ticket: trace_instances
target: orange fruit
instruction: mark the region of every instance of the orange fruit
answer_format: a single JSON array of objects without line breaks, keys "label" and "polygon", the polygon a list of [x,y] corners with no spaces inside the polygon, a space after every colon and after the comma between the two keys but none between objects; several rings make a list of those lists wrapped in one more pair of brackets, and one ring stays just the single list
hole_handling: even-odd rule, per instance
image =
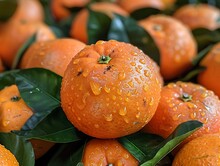
[{"label": "orange fruit", "polygon": [[164,9],[164,4],[162,0],[134,0],[136,1],[132,0],[117,0],[118,5],[120,6],[125,10],[130,13],[131,13],[136,10],[143,8],[147,8],[147,7],[159,9]]},{"label": "orange fruit", "polygon": [[37,42],[31,45],[22,58],[20,66],[20,68],[24,69],[27,68],[32,68],[36,67],[48,69],[56,73],[61,76],[63,76],[64,72],[72,58],[73,57],[80,51],[85,47],[85,44],[79,41],[74,39],[70,39],[66,38],[67,39],[56,39],[54,40]]},{"label": "orange fruit", "polygon": [[209,52],[200,63],[200,65],[206,67],[204,71],[201,72],[198,76],[198,83],[211,90],[215,92],[214,93],[220,97],[220,88],[219,84],[220,80],[220,43],[217,43]]},{"label": "orange fruit", "polygon": [[[33,113],[30,107],[29,108],[21,97],[18,89],[16,85],[12,85],[7,87],[6,87],[0,91],[0,132],[10,132],[13,130],[20,130],[22,127],[26,122],[33,114]],[[36,159],[44,155],[54,144],[55,143],[38,140],[31,139],[30,141],[32,144],[35,153],[35,157]],[[1,164],[1,159],[0,162]]]},{"label": "orange fruit", "polygon": [[52,0],[51,3],[51,9],[54,16],[58,21],[62,20],[70,16],[71,15],[71,11],[68,10],[68,8],[79,7],[83,7],[91,0]]},{"label": "orange fruit", "polygon": [[168,6],[169,7],[173,6],[177,0],[162,0],[162,1],[167,9]]},{"label": "orange fruit", "polygon": [[207,134],[216,133],[220,133],[220,101],[218,97],[212,92],[197,84],[186,82],[178,82],[176,83],[170,83],[162,88],[161,97],[157,110],[155,114],[149,123],[144,127],[144,131],[152,133],[157,134],[165,138],[169,136],[175,129],[178,125],[184,122],[191,120],[197,120],[203,123],[203,127],[198,130],[192,134],[188,139],[187,137],[186,142],[200,136]]},{"label": "orange fruit", "polygon": [[[79,40],[85,43],[88,43],[87,25],[89,14],[87,9],[83,9],[77,14],[73,21],[70,31],[70,36]],[[113,13],[116,13],[124,16],[128,16],[128,13],[116,4],[108,2],[97,2],[99,3],[94,3],[90,5],[91,9],[95,11],[104,13],[111,17],[113,17]]]},{"label": "orange fruit", "polygon": [[35,33],[37,33],[37,40],[46,40],[51,38],[55,38],[55,36],[48,26],[42,23],[38,22],[34,22],[18,21],[10,21],[4,24],[0,24],[0,43],[2,43],[0,49],[0,58],[1,56],[3,62],[7,67],[11,67],[12,64],[15,56],[20,47],[24,44],[26,40],[27,40]]},{"label": "orange fruit", "polygon": [[13,154],[7,149],[2,145],[0,145],[0,155],[1,153],[0,158],[0,165],[3,166],[19,166],[19,164],[17,160]]},{"label": "orange fruit", "polygon": [[120,42],[113,40],[108,41],[99,41],[95,44],[86,47],[74,57],[67,67],[62,80],[61,91],[61,105],[67,117],[72,124],[81,131],[91,136],[99,138],[114,138],[119,137],[133,133],[139,130],[151,119],[155,112],[159,101],[161,88],[162,84],[159,70],[154,61],[153,61],[139,49],[127,43]]},{"label": "orange fruit", "polygon": [[0,73],[4,71],[4,69],[5,69],[2,61],[0,57]]},{"label": "orange fruit", "polygon": [[40,21],[40,22],[44,21],[44,14],[43,7],[40,2],[39,0],[18,0],[18,4],[17,8],[15,12],[10,19],[10,20],[25,21],[36,22]]},{"label": "orange fruit", "polygon": [[193,58],[197,55],[197,46],[196,42],[188,28],[187,28],[179,21],[169,16],[161,15],[154,15],[140,21],[139,23],[151,36],[154,40],[160,52],[160,70],[162,75],[165,80],[173,79],[179,76],[185,72],[191,67]]},{"label": "orange fruit", "polygon": [[220,160],[219,156],[220,152],[220,135],[218,134],[208,134],[210,135],[206,135],[196,138],[189,142],[185,145],[183,147],[177,154],[174,159],[172,166],[180,166],[184,165],[197,166],[216,166],[220,165]]},{"label": "orange fruit", "polygon": [[206,28],[212,30],[216,29],[220,27],[220,10],[216,7],[206,4],[187,4],[189,5],[185,5],[177,10],[174,14],[174,17],[182,22],[186,25],[191,29],[200,28]]},{"label": "orange fruit", "polygon": [[84,150],[82,162],[83,162],[84,166],[97,165],[106,165],[125,166],[138,166],[138,162],[122,145],[116,140],[107,140],[95,139],[91,139],[86,145]]}]

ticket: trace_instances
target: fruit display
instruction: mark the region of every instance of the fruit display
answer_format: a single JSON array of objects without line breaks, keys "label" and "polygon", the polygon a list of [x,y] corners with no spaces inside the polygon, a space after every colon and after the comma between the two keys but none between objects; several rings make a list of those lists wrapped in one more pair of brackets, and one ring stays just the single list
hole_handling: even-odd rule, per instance
[{"label": "fruit display", "polygon": [[220,50],[220,4],[218,0],[200,0],[194,1],[180,0],[14,0],[0,0],[0,154],[0,165],[43,166],[107,166],[176,166],[219,165],[220,105]]}]

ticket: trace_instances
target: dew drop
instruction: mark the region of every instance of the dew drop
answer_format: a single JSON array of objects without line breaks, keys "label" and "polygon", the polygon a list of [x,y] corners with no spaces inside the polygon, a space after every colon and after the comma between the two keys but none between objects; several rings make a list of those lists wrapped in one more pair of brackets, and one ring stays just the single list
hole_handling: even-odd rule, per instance
[{"label": "dew drop", "polygon": [[81,121],[81,118],[80,117],[76,118],[79,120],[77,121]]},{"label": "dew drop", "polygon": [[89,73],[89,70],[85,70],[82,74],[84,77],[87,77]]},{"label": "dew drop", "polygon": [[129,158],[129,154],[127,153],[126,153],[123,155],[125,159],[128,159]]},{"label": "dew drop", "polygon": [[138,84],[141,84],[141,81],[136,77],[134,78]]},{"label": "dew drop", "polygon": [[140,59],[139,61],[141,64],[145,64],[146,63],[144,59]]},{"label": "dew drop", "polygon": [[177,121],[181,115],[175,115],[171,118],[175,121]]},{"label": "dew drop", "polygon": [[190,118],[193,119],[197,118],[196,117],[196,112],[194,112],[190,114]]},{"label": "dew drop", "polygon": [[128,98],[129,97],[131,96],[131,92],[129,91],[127,94]]},{"label": "dew drop", "polygon": [[205,98],[209,95],[208,94],[204,92],[204,94],[203,92],[201,96],[204,98]]},{"label": "dew drop", "polygon": [[105,116],[105,120],[109,122],[113,120],[113,116],[114,115],[110,114]]},{"label": "dew drop", "polygon": [[127,75],[123,72],[120,72],[118,76],[119,81],[120,80],[124,80],[126,76]]},{"label": "dew drop", "polygon": [[88,98],[90,95],[90,93],[88,92],[84,94],[82,100],[85,105],[86,103],[87,96]]},{"label": "dew drop", "polygon": [[128,83],[130,87],[134,87],[134,85],[133,81],[129,81]]},{"label": "dew drop", "polygon": [[106,42],[102,40],[98,40],[96,43],[97,45],[104,44]]},{"label": "dew drop", "polygon": [[97,83],[93,81],[91,83],[90,81],[90,86],[92,91],[95,95],[99,95],[101,92],[102,87]]},{"label": "dew drop", "polygon": [[81,110],[84,109],[85,105],[84,103],[78,103],[80,102],[76,103],[77,108]]},{"label": "dew drop", "polygon": [[99,128],[99,125],[97,124],[94,125],[95,128]]},{"label": "dew drop", "polygon": [[134,62],[129,63],[132,65],[130,66],[136,66],[136,63]]},{"label": "dew drop", "polygon": [[141,113],[139,111],[136,115],[137,120],[139,118],[140,118]]},{"label": "dew drop", "polygon": [[122,116],[125,116],[127,114],[127,110],[125,106],[124,108],[123,108],[119,110],[119,114]]},{"label": "dew drop", "polygon": [[116,96],[114,95],[112,95],[112,99],[115,100],[116,100]]},{"label": "dew drop", "polygon": [[[83,89],[83,85],[81,84],[79,88],[80,91],[84,90]],[[72,88],[72,90],[73,90],[73,89]]]},{"label": "dew drop", "polygon": [[124,118],[124,120],[128,125],[129,121],[128,118]]},{"label": "dew drop", "polygon": [[143,87],[144,91],[147,92],[148,90],[148,85],[146,83]]},{"label": "dew drop", "polygon": [[127,96],[125,99],[126,102],[129,102],[129,98]]},{"label": "dew drop", "polygon": [[144,75],[147,77],[151,76],[150,75],[149,71],[145,70],[144,71]]},{"label": "dew drop", "polygon": [[122,94],[122,90],[121,89],[117,89],[117,94],[120,95]]},{"label": "dew drop", "polygon": [[5,127],[9,125],[10,121],[9,120],[4,120],[2,123],[4,127],[5,125]]},{"label": "dew drop", "polygon": [[136,72],[141,73],[141,70],[137,67],[135,67]]},{"label": "dew drop", "polygon": [[144,79],[141,75],[140,78],[143,82],[144,80]]},{"label": "dew drop", "polygon": [[205,112],[201,112],[201,116],[204,117],[205,116]]},{"label": "dew drop", "polygon": [[75,59],[73,62],[74,65],[79,63],[79,59]]},{"label": "dew drop", "polygon": [[110,93],[111,89],[105,85],[104,88],[104,89],[106,93]]}]

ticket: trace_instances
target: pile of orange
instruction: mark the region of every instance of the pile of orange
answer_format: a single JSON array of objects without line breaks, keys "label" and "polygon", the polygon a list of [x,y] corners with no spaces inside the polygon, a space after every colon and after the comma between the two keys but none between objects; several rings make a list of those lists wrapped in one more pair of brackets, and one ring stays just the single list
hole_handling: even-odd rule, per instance
[{"label": "pile of orange", "polygon": [[[76,129],[87,135],[89,140],[86,144],[82,153],[82,162],[85,166],[94,165],[114,165],[135,166],[141,162],[119,143],[117,139],[140,131],[158,135],[166,139],[181,123],[192,120],[202,121],[203,126],[182,142],[173,152],[174,158],[172,165],[176,166],[183,165],[219,165],[220,103],[220,88],[219,84],[220,78],[220,43],[216,43],[208,53],[195,66],[194,61],[199,51],[198,43],[192,32],[198,28],[205,28],[210,31],[214,31],[219,28],[220,9],[216,7],[205,4],[192,5],[188,4],[177,9],[171,15],[157,14],[135,21],[138,27],[150,35],[159,51],[159,63],[154,62],[154,55],[150,56],[133,44],[115,40],[97,40],[94,44],[89,44],[89,10],[102,13],[113,20],[116,13],[125,18],[131,18],[133,12],[140,9],[155,8],[162,11],[175,8],[176,1],[172,0],[128,0],[116,0],[112,2],[95,2],[87,0],[52,0],[48,6],[58,30],[64,21],[73,18],[68,24],[68,36],[57,38],[56,34],[45,20],[46,18],[41,0],[18,0],[18,6],[12,16],[6,22],[0,22],[0,74],[11,70],[20,50],[33,35],[36,39],[27,47],[20,59],[17,66],[19,70],[30,68],[43,68],[51,71],[62,77],[62,82],[60,92],[60,104],[67,118]],[[17,86],[13,84],[0,89],[0,132],[10,132],[14,130],[20,130],[30,117],[34,115],[34,111],[23,100]],[[54,142],[30,139],[35,153],[35,159],[41,158],[54,146]],[[0,144],[0,163],[8,163],[3,165],[18,165],[15,156]],[[199,66],[204,68],[195,78],[185,82],[178,81]],[[119,27],[123,29],[123,22],[118,21]],[[79,8],[77,13],[72,12],[73,8]],[[128,36],[132,39],[137,36]]]}]

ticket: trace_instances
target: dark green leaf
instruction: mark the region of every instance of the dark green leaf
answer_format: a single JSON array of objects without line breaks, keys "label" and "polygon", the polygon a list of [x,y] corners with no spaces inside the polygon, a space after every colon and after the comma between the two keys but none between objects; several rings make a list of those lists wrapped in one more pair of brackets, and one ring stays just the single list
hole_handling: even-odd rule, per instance
[{"label": "dark green leaf", "polygon": [[33,109],[34,113],[34,114],[26,123],[23,127],[23,130],[27,130],[32,129],[39,123],[56,108],[61,106],[60,105],[60,93],[61,81],[62,77],[48,70],[40,68],[35,68],[31,69],[26,69],[13,73],[14,78],[17,85],[21,94],[21,96],[27,104],[28,105]]},{"label": "dark green leaf", "polygon": [[139,20],[144,19],[152,15],[160,14],[161,12],[160,10],[155,8],[150,8],[151,7],[147,8],[142,8],[134,11],[129,15],[136,20]]},{"label": "dark green leaf", "polygon": [[59,149],[57,150],[55,154],[51,159],[48,164],[48,166],[62,166],[60,165],[69,166],[74,166],[78,164],[81,164],[82,158],[84,147],[86,143],[85,141],[81,142],[77,142],[65,144],[61,144]]},{"label": "dark green leaf", "polygon": [[125,17],[115,14],[115,16],[113,20],[112,21],[110,29],[108,35],[108,40],[111,39],[112,39],[124,42],[130,43],[136,46],[140,49],[144,51],[144,53],[151,57],[154,60],[159,64],[160,62],[160,54],[158,49],[155,43],[149,34],[141,27],[140,27],[134,19],[127,17]]},{"label": "dark green leaf", "polygon": [[22,137],[20,137],[12,133],[0,133],[0,144],[2,144],[3,145],[13,153],[21,166],[34,166],[35,161],[34,156],[34,152],[31,143],[27,141]]},{"label": "dark green leaf", "polygon": [[21,46],[16,54],[16,55],[13,61],[12,68],[13,69],[17,68],[19,64],[19,63],[22,58],[24,54],[31,45],[35,42],[36,38],[36,34],[33,35]]},{"label": "dark green leaf", "polygon": [[205,68],[205,67],[200,66],[196,68],[187,73],[185,76],[177,80],[187,82],[191,81],[191,83],[193,79],[196,79],[197,75],[206,69]]},{"label": "dark green leaf", "polygon": [[13,15],[17,8],[18,2],[17,0],[0,0],[0,22],[2,21],[6,21]]},{"label": "dark green leaf", "polygon": [[5,86],[9,86],[15,84],[15,79],[13,75],[12,74],[17,72],[20,70],[9,70],[11,71],[6,71],[2,73],[0,73],[0,90],[4,88]]},{"label": "dark green leaf", "polygon": [[88,39],[88,44],[92,44],[98,41],[99,40],[106,40],[110,24],[111,23],[111,19],[106,15],[102,13],[93,11],[91,9],[87,9],[89,10],[89,16],[87,25]]},{"label": "dark green leaf", "polygon": [[53,0],[40,0],[41,3],[43,7],[44,11],[45,18],[44,20],[46,24],[52,26],[52,25],[56,25],[56,21],[53,15],[53,13],[51,9],[51,1]]},{"label": "dark green leaf", "polygon": [[73,125],[68,121],[62,109],[60,108],[59,108],[55,110],[50,114],[40,123],[33,129],[28,131],[14,131],[16,134],[24,136],[29,139],[32,138],[44,140],[57,143],[67,143],[76,141],[80,140],[84,137],[86,136],[82,134],[82,133],[75,129]]}]

